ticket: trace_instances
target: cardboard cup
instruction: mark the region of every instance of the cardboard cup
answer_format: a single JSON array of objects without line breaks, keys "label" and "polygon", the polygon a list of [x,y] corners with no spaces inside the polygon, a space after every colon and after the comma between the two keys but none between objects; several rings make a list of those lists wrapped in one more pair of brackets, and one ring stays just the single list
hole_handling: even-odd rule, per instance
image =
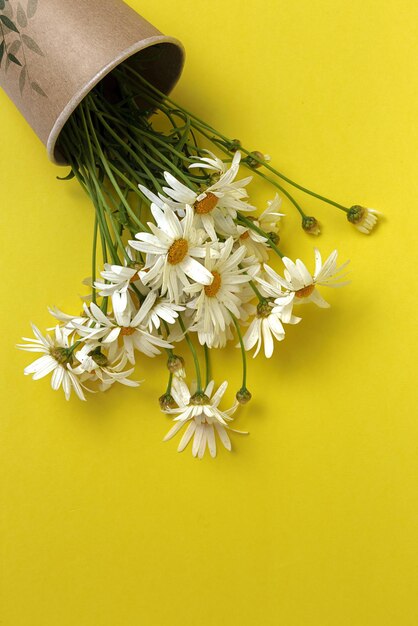
[{"label": "cardboard cup", "polygon": [[[180,76],[184,61],[184,49],[178,40],[164,35],[148,22],[120,0],[0,0],[0,85],[16,105],[46,147],[50,160],[59,165],[66,165],[58,150],[57,144],[61,130],[77,106],[96,84],[109,74],[117,66],[126,60],[133,66],[140,64],[143,76],[165,93],[169,93]],[[144,56],[147,60],[144,70]]]}]

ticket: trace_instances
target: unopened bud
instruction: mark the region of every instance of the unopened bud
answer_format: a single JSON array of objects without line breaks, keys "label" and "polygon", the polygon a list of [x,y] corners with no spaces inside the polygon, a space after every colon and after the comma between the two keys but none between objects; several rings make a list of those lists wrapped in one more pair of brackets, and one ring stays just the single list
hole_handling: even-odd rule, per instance
[{"label": "unopened bud", "polygon": [[304,231],[311,235],[318,236],[321,232],[319,223],[318,222],[315,217],[311,216],[304,216],[302,220],[302,227]]},{"label": "unopened bud", "polygon": [[378,219],[379,212],[373,209],[368,208],[358,205],[354,205],[349,209],[347,213],[347,217],[348,221],[354,225],[359,231],[365,234],[369,234],[375,227],[377,223]]},{"label": "unopened bud", "polygon": [[253,169],[257,169],[261,167],[262,167],[264,161],[268,160],[264,154],[259,151],[252,151],[244,160],[244,161],[247,165]]},{"label": "unopened bud", "polygon": [[364,218],[365,214],[367,210],[366,208],[359,205],[353,205],[349,210],[347,214],[347,220],[353,224],[357,224],[361,222]]},{"label": "unopened bud", "polygon": [[109,362],[107,357],[100,350],[99,348],[91,353],[91,356],[93,360],[98,366],[102,368],[107,366]]},{"label": "unopened bud", "polygon": [[272,231],[268,233],[267,234],[268,238],[277,246],[279,244],[280,240],[280,236],[276,233]]},{"label": "unopened bud", "polygon": [[170,393],[166,393],[161,396],[160,395],[159,401],[160,407],[162,411],[166,411],[170,409],[174,409],[176,407],[176,403],[173,397]]},{"label": "unopened bud", "polygon": [[236,398],[239,403],[239,404],[244,405],[248,403],[251,399],[252,395],[246,387],[242,387],[236,394]]},{"label": "unopened bud", "polygon": [[185,370],[184,368],[185,364],[184,359],[180,356],[171,354],[167,361],[167,368],[171,373],[181,377],[181,378],[185,377]]},{"label": "unopened bud", "polygon": [[233,139],[228,143],[227,147],[230,152],[237,152],[241,147],[241,141],[238,139]]}]

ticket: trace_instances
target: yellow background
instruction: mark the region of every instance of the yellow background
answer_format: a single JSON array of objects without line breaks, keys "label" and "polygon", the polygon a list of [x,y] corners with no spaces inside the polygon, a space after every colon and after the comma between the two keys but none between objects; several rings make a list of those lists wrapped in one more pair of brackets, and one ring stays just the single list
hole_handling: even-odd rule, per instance
[{"label": "yellow background", "polygon": [[[369,239],[353,230],[338,211],[306,199],[303,205],[324,223],[323,235],[316,243],[299,230],[297,217],[288,205],[282,245],[287,254],[311,261],[314,242],[327,254],[337,245],[342,259],[350,258],[351,286],[328,295],[333,307],[326,311],[307,307],[301,325],[291,329],[271,360],[251,361],[250,387],[255,401],[241,412],[236,427],[251,430],[250,437],[234,436],[234,453],[221,452],[216,460],[194,461],[189,450],[178,456],[175,442],[161,443],[169,424],[154,402],[166,383],[162,361],[144,364],[146,381],[140,390],[120,388],[82,403],[51,391],[48,380],[35,383],[21,374],[32,355],[15,351],[14,344],[29,331],[30,319],[43,328],[51,324],[45,305],[55,304],[70,312],[78,310],[82,279],[90,273],[92,208],[75,182],[59,182],[54,178],[63,171],[48,163],[44,149],[4,94],[0,93],[1,265],[1,374],[0,465],[1,487],[0,534],[1,551],[0,618],[1,626],[213,626],[217,624],[279,626],[416,626],[418,622],[417,582],[418,530],[418,421],[414,403],[417,198],[417,13],[415,0],[291,1],[187,0],[174,4],[166,0],[133,0],[129,3],[163,30],[182,39],[188,52],[187,64],[175,98],[232,136],[240,136],[248,145],[268,153],[292,177],[347,204],[363,203],[381,210],[387,218]],[[240,354],[229,350],[226,359],[217,358],[217,380],[230,379],[229,401],[239,383]]]}]

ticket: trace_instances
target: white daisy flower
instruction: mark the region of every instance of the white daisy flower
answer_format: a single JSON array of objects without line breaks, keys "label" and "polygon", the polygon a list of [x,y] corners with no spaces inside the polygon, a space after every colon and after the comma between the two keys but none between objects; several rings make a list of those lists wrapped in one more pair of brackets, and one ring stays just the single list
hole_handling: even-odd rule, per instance
[{"label": "white daisy flower", "polygon": [[335,249],[323,264],[319,250],[315,248],[315,268],[313,276],[308,270],[303,262],[299,259],[294,262],[285,256],[282,260],[285,267],[284,273],[285,279],[278,275],[272,268],[265,264],[264,269],[268,276],[268,281],[261,278],[256,278],[270,296],[275,298],[275,303],[280,311],[282,321],[288,323],[292,316],[292,309],[294,304],[300,304],[311,302],[322,308],[326,308],[330,306],[324,299],[317,289],[317,286],[336,287],[342,287],[349,283],[341,280],[346,276],[341,276],[341,271],[345,268],[348,261],[337,269],[337,259],[338,253]]},{"label": "white daisy flower", "polygon": [[74,371],[74,366],[76,362],[74,355],[74,351],[76,344],[71,342],[68,334],[64,332],[58,325],[55,329],[54,338],[48,335],[44,337],[36,326],[31,324],[36,339],[23,337],[23,340],[29,342],[26,344],[17,344],[18,348],[26,351],[42,353],[43,355],[25,368],[24,375],[31,375],[34,380],[41,379],[52,372],[51,385],[54,390],[58,390],[62,386],[66,399],[69,400],[72,388],[81,400],[86,400],[83,391],[83,387]]},{"label": "white daisy flower", "polygon": [[[103,279],[109,282],[94,281],[94,287],[99,291],[99,295],[106,297],[118,293],[122,296],[124,296],[123,301],[126,301],[126,293],[132,283],[139,280],[138,272],[143,266],[137,263],[137,267],[133,267],[114,265],[106,263],[104,266],[104,270],[100,272]],[[123,304],[121,304],[121,308],[123,308]]]},{"label": "white daisy flower", "polygon": [[279,223],[282,217],[286,214],[279,212],[282,204],[282,199],[277,193],[275,197],[267,202],[267,207],[263,213],[258,217],[256,223],[261,229],[269,234],[273,233],[277,234],[279,230]]},{"label": "white daisy flower", "polygon": [[159,297],[159,291],[150,291],[147,295],[141,306],[143,310],[144,314],[142,325],[148,328],[148,332],[152,333],[155,329],[157,332],[160,328],[162,323],[165,322],[170,325],[175,324],[178,318],[180,312],[184,311],[185,307],[170,301],[166,298]]},{"label": "white daisy flower", "polygon": [[195,284],[185,288],[186,293],[194,297],[186,306],[192,310],[196,310],[195,323],[191,330],[197,332],[201,345],[205,344],[211,347],[219,332],[223,332],[233,321],[230,313],[240,320],[241,314],[241,296],[242,286],[250,280],[250,276],[245,273],[246,269],[240,269],[239,265],[247,252],[241,248],[232,253],[234,242],[231,236],[220,248],[219,257],[215,259],[207,255],[205,259],[205,266],[212,274],[213,280],[210,285]]},{"label": "white daisy flower", "polygon": [[175,415],[174,421],[176,422],[164,438],[164,442],[171,439],[187,424],[187,427],[177,448],[178,452],[183,451],[193,437],[192,456],[202,458],[207,447],[211,456],[216,457],[216,433],[225,448],[231,451],[231,442],[227,432],[229,429],[228,422],[232,421],[231,415],[237,410],[238,402],[229,409],[221,411],[218,407],[227,387],[227,382],[223,382],[212,397],[215,381],[211,381],[203,392],[192,394],[187,386],[183,381],[176,379],[172,389],[172,394],[179,407],[174,409],[167,408],[164,412]]},{"label": "white daisy flower", "polygon": [[[59,309],[55,306],[51,307],[48,307],[48,312],[57,320],[61,323],[60,326],[63,333],[69,334],[73,333],[78,327],[88,322],[88,318],[86,318],[82,313],[78,316],[64,313]],[[55,330],[55,326],[47,329],[49,331]]]},{"label": "white daisy flower", "polygon": [[118,308],[125,308],[126,304],[128,289],[135,283],[135,287],[140,287],[138,271],[143,267],[143,263],[138,262],[136,254],[130,246],[126,246],[125,251],[129,259],[124,258],[124,265],[104,263],[104,269],[100,273],[103,280],[95,280],[94,285],[95,289],[98,290],[100,296],[105,297],[113,296],[116,293],[120,294],[119,297]]},{"label": "white daisy flower", "polygon": [[87,340],[101,340],[102,345],[109,350],[113,343],[117,344],[121,338],[124,352],[129,362],[135,365],[135,349],[149,357],[153,357],[161,353],[159,348],[172,348],[171,344],[159,337],[151,334],[144,329],[144,321],[154,300],[150,298],[147,303],[143,303],[138,312],[136,312],[129,298],[127,306],[123,311],[116,309],[113,316],[106,316],[96,304],[92,303],[89,307],[85,306],[86,315],[90,318],[92,325],[88,327],[80,327],[77,332]]},{"label": "white daisy flower", "polygon": [[[211,171],[215,173],[220,176],[225,174],[229,170],[228,164],[224,162],[219,158],[212,152],[208,150],[202,151],[210,156],[204,157],[198,156],[193,158],[195,162],[189,166],[189,169],[203,169]],[[238,167],[241,158],[241,154],[240,157],[237,157]]]},{"label": "white daisy flower", "polygon": [[[249,227],[238,225],[236,228],[238,237],[237,242],[246,249],[248,256],[254,257],[259,261],[264,262],[268,260],[270,248],[269,249],[268,239]],[[282,200],[276,193],[275,199],[269,201],[267,208],[258,218],[248,216],[247,219],[251,219],[255,226],[262,230],[270,237],[274,238],[274,243],[278,243],[278,221],[285,215],[276,210],[280,208]]]},{"label": "white daisy flower", "polygon": [[[189,167],[194,168],[209,169],[218,174],[218,180],[204,190],[195,191],[179,181],[169,172],[165,172],[164,177],[170,187],[163,187],[166,196],[161,196],[159,202],[165,201],[172,209],[181,214],[186,205],[193,207],[195,218],[195,227],[204,229],[213,242],[217,240],[217,232],[226,236],[230,230],[238,211],[250,211],[256,208],[244,201],[248,196],[245,188],[253,178],[249,177],[236,181],[235,179],[238,173],[241,156],[240,152],[236,152],[232,161],[231,166],[227,169],[224,163],[214,155],[209,158],[200,159]],[[142,192],[155,202],[155,195],[149,193],[147,189],[140,186]]]},{"label": "white daisy flower", "polygon": [[351,207],[347,214],[347,218],[349,222],[353,224],[359,231],[365,234],[369,234],[375,227],[377,223],[378,219],[379,212],[373,209],[367,208],[359,205],[355,205]]},{"label": "white daisy flower", "polygon": [[183,288],[189,285],[191,280],[205,284],[210,284],[213,279],[212,275],[196,258],[205,258],[206,250],[203,244],[206,238],[205,232],[194,229],[193,222],[193,212],[190,206],[186,206],[186,215],[181,221],[167,205],[162,209],[152,203],[151,210],[157,225],[150,222],[148,224],[152,233],[138,233],[135,240],[128,242],[132,247],[147,254],[144,270],[140,272],[141,279],[144,284],[148,284],[154,289],[160,289],[163,297],[167,292],[169,301],[180,302]]},{"label": "white daisy flower", "polygon": [[137,381],[133,381],[128,378],[133,373],[134,367],[124,371],[127,362],[127,358],[123,351],[118,350],[116,344],[112,344],[108,354],[103,353],[102,349],[103,345],[97,342],[92,344],[87,343],[78,351],[74,354],[79,365],[74,369],[74,373],[81,375],[87,373],[91,382],[99,381],[99,387],[101,391],[105,391],[116,382],[128,386],[135,387],[141,384]]},{"label": "white daisy flower", "polygon": [[[248,351],[257,345],[253,358],[257,356],[262,346],[264,346],[264,353],[267,359],[272,356],[274,349],[274,338],[278,341],[282,341],[285,337],[285,332],[281,317],[281,310],[274,306],[273,302],[264,299],[257,307],[257,312],[248,329],[243,338],[244,347]],[[298,323],[301,319],[294,316],[290,316],[286,323],[294,324]]]}]

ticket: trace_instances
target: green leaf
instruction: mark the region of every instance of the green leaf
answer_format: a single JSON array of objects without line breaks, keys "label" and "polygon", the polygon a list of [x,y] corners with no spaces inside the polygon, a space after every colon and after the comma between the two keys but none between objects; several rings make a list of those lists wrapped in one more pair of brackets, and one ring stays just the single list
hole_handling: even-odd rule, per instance
[{"label": "green leaf", "polygon": [[16,58],[14,54],[8,53],[8,59],[12,62],[17,65],[22,66],[22,64],[17,57]]},{"label": "green leaf", "polygon": [[0,10],[3,10],[5,7],[5,0],[0,0]]},{"label": "green leaf", "polygon": [[17,33],[19,33],[19,31],[13,22],[8,17],[4,15],[0,15],[0,19],[6,27],[13,31]]},{"label": "green leaf", "polygon": [[11,60],[9,56],[10,54],[16,57],[17,53],[19,50],[21,46],[21,42],[18,38],[18,40],[16,40],[9,46],[7,52],[8,50],[9,55],[7,56],[6,63],[6,71],[9,66],[11,61]]},{"label": "green leaf", "polygon": [[28,0],[27,9],[27,16],[28,18],[32,18],[35,14],[37,9],[38,0]]},{"label": "green leaf", "polygon": [[32,38],[25,34],[22,34],[22,39],[26,46],[34,52],[42,56],[44,56],[43,52],[42,51],[38,45]]},{"label": "green leaf", "polygon": [[23,8],[19,2],[17,10],[17,16],[16,14],[18,24],[23,28],[27,26],[28,22],[25,12]]},{"label": "green leaf", "polygon": [[47,95],[38,84],[39,83],[33,82],[31,82],[31,88],[40,95],[46,97],[47,97]]},{"label": "green leaf", "polygon": [[4,53],[5,45],[4,39],[0,45],[0,67],[2,62],[2,61]]},{"label": "green leaf", "polygon": [[16,55],[19,50],[21,46],[21,41],[18,39],[14,41],[13,42],[8,48],[8,52],[14,55]]},{"label": "green leaf", "polygon": [[26,81],[26,77],[27,73],[26,66],[24,66],[21,71],[19,79],[19,86],[20,92],[22,95],[25,85]]},{"label": "green leaf", "polygon": [[71,170],[67,176],[63,177],[56,177],[57,179],[62,181],[66,180],[70,180],[75,177],[75,174],[73,170]]}]

